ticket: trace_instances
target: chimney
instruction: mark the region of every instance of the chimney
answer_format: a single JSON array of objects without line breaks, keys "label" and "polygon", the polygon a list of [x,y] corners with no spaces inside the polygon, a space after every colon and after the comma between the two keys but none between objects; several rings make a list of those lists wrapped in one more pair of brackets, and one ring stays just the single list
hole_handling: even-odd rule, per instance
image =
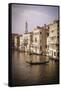
[{"label": "chimney", "polygon": [[44,29],[46,29],[46,24],[44,24]]}]

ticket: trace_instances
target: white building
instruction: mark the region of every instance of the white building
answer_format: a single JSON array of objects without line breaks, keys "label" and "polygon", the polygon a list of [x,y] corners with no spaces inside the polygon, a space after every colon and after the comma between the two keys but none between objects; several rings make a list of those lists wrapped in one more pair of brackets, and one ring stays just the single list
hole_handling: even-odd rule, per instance
[{"label": "white building", "polygon": [[43,53],[42,52],[41,48],[42,49],[41,45],[42,46],[41,40],[42,38],[42,33],[41,35],[42,32],[40,28],[35,28],[33,31],[33,41],[31,47],[31,52],[39,54]]},{"label": "white building", "polygon": [[23,36],[23,44],[25,48],[25,51],[30,52],[30,47],[32,43],[32,32],[26,32],[28,33],[24,33]]},{"label": "white building", "polygon": [[19,45],[19,39],[20,41],[19,36],[19,35],[14,33],[12,35],[12,47],[18,49]]},{"label": "white building", "polygon": [[20,51],[23,51],[30,52],[30,47],[32,43],[32,32],[28,32],[26,33],[22,34],[24,35],[20,35],[20,46],[19,47]]},{"label": "white building", "polygon": [[58,21],[54,21],[53,23],[49,25],[49,41],[50,39],[49,46],[49,56],[53,58],[58,59],[59,49],[58,51],[59,42],[58,41],[59,37],[59,33],[58,35],[59,31],[59,22]]},{"label": "white building", "polygon": [[20,41],[19,50],[21,51],[25,51],[25,49],[23,41],[23,35],[18,36],[20,37]]},{"label": "white building", "polygon": [[31,52],[34,53],[38,54],[42,54],[46,55],[46,51],[47,39],[47,33],[48,29],[46,25],[42,26],[44,27],[36,26],[38,27],[34,29],[33,32],[33,42],[31,46]]},{"label": "white building", "polygon": [[47,44],[46,55],[49,56],[49,49],[50,39],[48,35],[47,40]]}]

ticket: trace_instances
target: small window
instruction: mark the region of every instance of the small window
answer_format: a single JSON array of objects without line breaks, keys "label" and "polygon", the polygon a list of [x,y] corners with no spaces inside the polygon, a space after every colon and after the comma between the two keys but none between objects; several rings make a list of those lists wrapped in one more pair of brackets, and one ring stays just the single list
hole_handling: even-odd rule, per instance
[{"label": "small window", "polygon": [[47,33],[47,36],[49,36],[49,33]]},{"label": "small window", "polygon": [[54,56],[56,56],[56,52],[54,52]]},{"label": "small window", "polygon": [[57,56],[59,56],[59,52],[57,52]]},{"label": "small window", "polygon": [[35,42],[37,42],[37,38],[35,38]]},{"label": "small window", "polygon": [[47,48],[47,44],[45,47]]},{"label": "small window", "polygon": [[55,30],[50,31],[53,33],[54,31]]},{"label": "small window", "polygon": [[42,34],[42,32],[39,33]]},{"label": "small window", "polygon": [[42,46],[40,46],[40,51],[42,48]]},{"label": "small window", "polygon": [[49,46],[48,44],[46,48],[49,48]]}]

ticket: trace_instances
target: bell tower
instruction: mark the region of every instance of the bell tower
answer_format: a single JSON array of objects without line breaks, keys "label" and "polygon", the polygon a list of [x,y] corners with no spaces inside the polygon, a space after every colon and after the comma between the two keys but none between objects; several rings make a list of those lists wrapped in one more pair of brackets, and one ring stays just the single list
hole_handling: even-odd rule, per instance
[{"label": "bell tower", "polygon": [[25,33],[29,32],[28,31],[28,24],[26,20],[25,27]]}]

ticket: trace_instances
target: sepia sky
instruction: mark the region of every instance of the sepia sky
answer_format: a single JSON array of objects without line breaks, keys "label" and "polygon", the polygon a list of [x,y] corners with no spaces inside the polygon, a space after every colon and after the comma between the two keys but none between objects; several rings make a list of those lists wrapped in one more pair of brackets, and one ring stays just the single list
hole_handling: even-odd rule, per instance
[{"label": "sepia sky", "polygon": [[57,20],[58,18],[58,7],[54,6],[56,7],[48,6],[38,6],[24,5],[18,5],[12,4],[12,33],[16,33],[23,34],[25,31],[25,24],[27,20],[28,25],[28,29],[29,33],[31,31],[36,27],[38,26],[36,25],[43,26],[45,24],[49,24],[50,23],[54,20]]}]

